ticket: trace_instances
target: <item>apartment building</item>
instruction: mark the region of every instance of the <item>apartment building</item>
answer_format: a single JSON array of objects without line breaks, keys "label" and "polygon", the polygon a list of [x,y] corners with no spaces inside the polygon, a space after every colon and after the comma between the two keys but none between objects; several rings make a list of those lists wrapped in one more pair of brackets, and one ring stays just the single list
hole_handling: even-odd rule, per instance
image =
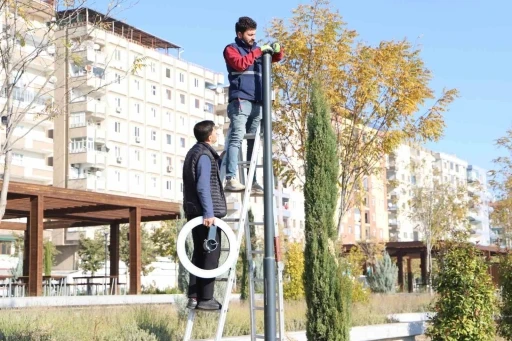
[{"label": "apartment building", "polygon": [[[70,24],[56,33],[64,44],[66,35],[74,55],[67,60],[70,97],[69,102],[69,122],[62,116],[55,120],[54,186],[86,190],[173,201],[181,201],[183,196],[182,167],[186,153],[195,142],[193,127],[199,120],[210,119],[222,127],[224,119],[215,115],[215,105],[223,104],[224,98],[220,84],[224,83],[223,75],[185,61],[168,53],[173,50],[180,50],[178,46],[120,21],[110,21],[108,26],[96,26],[93,22],[104,15],[83,7]],[[58,72],[57,78],[66,79],[66,60],[59,60],[56,65]],[[65,87],[58,87],[55,92],[57,100],[65,98]],[[58,18],[66,18],[67,12],[59,12]],[[145,66],[134,69],[139,63]],[[66,102],[60,102],[61,107],[65,107]],[[62,43],[57,49],[65,49]]]},{"label": "apartment building", "polygon": [[386,172],[383,170],[377,174],[365,177],[362,181],[362,202],[358,205],[351,207],[344,215],[342,221],[342,227],[339,231],[339,237],[344,244],[354,244],[358,242],[372,242],[389,241],[389,237],[388,214],[386,198],[387,194],[386,181]]},{"label": "apartment building", "polygon": [[387,206],[388,210],[390,241],[417,241],[422,239],[421,233],[415,228],[418,224],[410,218],[411,214],[409,203],[413,195],[413,188],[416,186],[425,186],[433,180],[433,166],[435,162],[435,158],[430,151],[415,145],[405,144],[401,144],[394,152],[387,156],[386,165],[387,189]]},{"label": "apartment building", "polygon": [[495,234],[491,231],[490,224],[490,217],[491,209],[490,204],[492,200],[492,197],[487,184],[487,171],[479,167],[470,164],[467,168],[467,173],[468,191],[475,194],[479,197],[479,201],[475,206],[471,208],[469,215],[469,219],[472,229],[472,234],[471,238],[472,242],[482,245],[491,245],[491,239],[495,239]]},{"label": "apartment building", "polygon": [[[11,93],[12,101],[12,114],[11,119],[22,118],[16,126],[10,143],[14,143],[12,153],[12,163],[10,169],[10,181],[17,181],[51,185],[52,181],[53,127],[52,120],[44,120],[45,115],[39,116],[53,100],[54,77],[54,50],[51,45],[51,36],[46,28],[46,24],[53,16],[52,1],[25,0],[18,2],[17,7],[23,10],[23,15],[16,15],[13,8],[6,4],[0,11],[0,40],[5,41],[12,39],[13,27],[16,27],[17,42],[13,49],[11,64],[18,66],[11,72],[11,77],[21,74],[20,78],[16,81]],[[0,105],[2,109],[6,106],[10,88],[5,87],[0,89]],[[9,118],[6,114],[2,119],[0,139],[0,143],[4,143],[6,138],[4,122]],[[0,85],[5,83],[6,71],[0,67]],[[4,155],[0,159],[0,174],[4,173]]]}]

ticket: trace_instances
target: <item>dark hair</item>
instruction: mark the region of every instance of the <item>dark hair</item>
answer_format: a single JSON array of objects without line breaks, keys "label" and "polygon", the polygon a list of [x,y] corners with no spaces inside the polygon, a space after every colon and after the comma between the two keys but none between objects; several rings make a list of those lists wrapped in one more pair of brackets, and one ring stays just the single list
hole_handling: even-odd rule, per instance
[{"label": "dark hair", "polygon": [[205,142],[212,133],[215,126],[214,122],[210,120],[206,120],[204,121],[198,122],[194,127],[194,135],[196,138],[198,142]]},{"label": "dark hair", "polygon": [[239,32],[243,34],[244,33],[248,30],[252,30],[257,28],[257,24],[254,20],[249,17],[244,16],[239,18],[237,23],[235,25],[235,33]]}]

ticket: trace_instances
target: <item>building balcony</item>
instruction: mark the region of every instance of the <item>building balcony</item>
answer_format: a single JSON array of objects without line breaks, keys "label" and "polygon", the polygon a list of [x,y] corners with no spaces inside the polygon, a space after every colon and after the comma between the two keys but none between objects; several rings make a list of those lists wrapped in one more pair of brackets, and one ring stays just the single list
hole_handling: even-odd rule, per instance
[{"label": "building balcony", "polygon": [[[48,155],[53,153],[53,139],[42,137],[36,136],[38,135],[28,133],[25,137],[21,138],[14,143],[13,148],[32,152],[42,154]],[[15,135],[13,141],[17,139]]]},{"label": "building balcony", "polygon": [[106,55],[98,51],[91,49],[84,49],[80,51],[75,52],[80,58],[83,64],[92,64],[100,66],[105,66],[106,64]]},{"label": "building balcony", "polygon": [[285,207],[282,207],[280,210],[280,214],[281,214],[283,218],[290,218],[291,216],[291,210]]},{"label": "building balcony", "polygon": [[77,102],[70,103],[70,112],[86,112],[90,117],[98,119],[106,119],[106,108],[104,104],[100,103],[96,100],[90,98],[86,98],[85,100]]},{"label": "building balcony", "polygon": [[[17,164],[13,162],[10,167],[11,172],[10,177],[11,181],[15,181],[32,183],[36,183],[40,184],[47,185],[51,184],[53,177],[53,167],[41,165],[33,164],[27,161],[22,164]],[[0,179],[4,173],[4,166],[2,163],[0,166]]]},{"label": "building balcony", "polygon": [[70,150],[69,159],[69,164],[81,164],[87,167],[92,167],[100,169],[104,169],[106,165],[106,161],[107,153],[93,150],[89,150],[85,148],[82,149],[78,149]]},{"label": "building balcony", "polygon": [[105,142],[106,134],[104,129],[98,128],[98,126],[93,124],[88,124],[84,122],[82,123],[70,124],[69,138],[78,138],[83,137],[92,138],[95,143],[100,143],[104,144]]},{"label": "building balcony", "polygon": [[82,177],[68,180],[68,185],[70,189],[82,190],[87,191],[105,191],[105,179],[103,178],[92,175]]},{"label": "building balcony", "polygon": [[397,219],[390,219],[388,220],[389,226],[393,227],[396,228],[400,227],[399,226],[399,223]]},{"label": "building balcony", "polygon": [[91,93],[93,92],[105,94],[108,82],[106,81],[104,76],[99,75],[92,72],[88,72],[84,73],[81,73],[77,75],[70,77],[70,87],[73,88],[79,89],[86,92]]}]

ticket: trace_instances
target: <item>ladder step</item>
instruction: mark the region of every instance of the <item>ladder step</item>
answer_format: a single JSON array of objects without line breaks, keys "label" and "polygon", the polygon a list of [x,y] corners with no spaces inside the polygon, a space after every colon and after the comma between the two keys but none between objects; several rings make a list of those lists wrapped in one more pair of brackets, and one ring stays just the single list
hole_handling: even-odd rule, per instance
[{"label": "ladder step", "polygon": [[[251,162],[249,161],[240,161],[239,160],[238,165],[245,167],[243,168],[249,168],[251,164]],[[263,165],[259,164],[257,164],[256,167],[259,168],[263,168]]]},{"label": "ladder step", "polygon": [[264,226],[264,222],[249,222],[249,224],[248,222],[249,226]]}]

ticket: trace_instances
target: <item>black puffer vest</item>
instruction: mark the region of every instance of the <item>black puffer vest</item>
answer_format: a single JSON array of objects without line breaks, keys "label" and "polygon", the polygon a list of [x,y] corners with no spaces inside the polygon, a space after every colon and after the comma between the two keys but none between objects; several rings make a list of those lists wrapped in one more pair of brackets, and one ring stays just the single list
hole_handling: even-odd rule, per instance
[{"label": "black puffer vest", "polygon": [[196,187],[197,185],[197,175],[196,173],[198,160],[203,155],[207,155],[211,161],[211,168],[210,183],[214,214],[215,217],[220,218],[226,216],[227,212],[226,201],[219,173],[219,163],[218,165],[219,156],[215,150],[207,143],[196,143],[189,151],[186,156],[183,167],[183,173],[184,195],[183,206],[187,219],[191,219],[203,215],[203,209],[198,196]]}]

